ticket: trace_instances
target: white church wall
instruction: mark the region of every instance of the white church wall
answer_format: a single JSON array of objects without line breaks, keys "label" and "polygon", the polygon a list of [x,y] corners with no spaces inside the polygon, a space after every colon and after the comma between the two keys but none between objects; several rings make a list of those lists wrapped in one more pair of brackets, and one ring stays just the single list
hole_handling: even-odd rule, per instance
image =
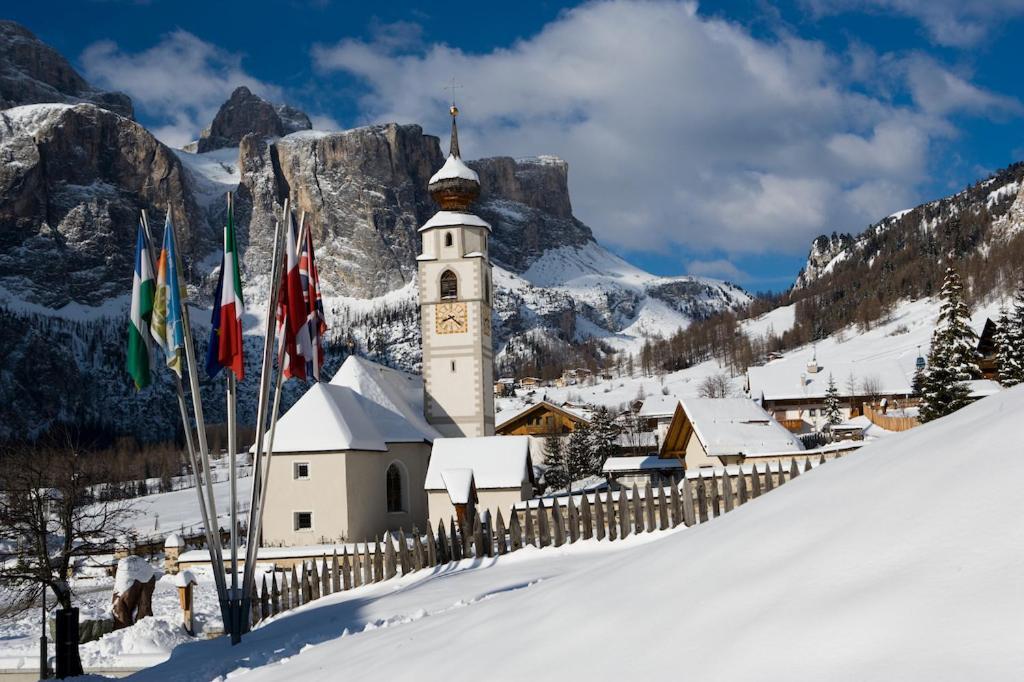
[{"label": "white church wall", "polygon": [[[275,453],[271,459],[271,488],[264,519],[263,545],[268,546],[293,546],[340,540],[359,541],[380,536],[387,531],[402,529],[425,528],[427,517],[426,497],[423,491],[430,446],[424,443],[391,443],[389,452],[351,451],[328,453]],[[403,494],[406,509],[401,512],[387,512],[386,473],[389,464],[399,461],[405,477]],[[312,512],[311,530],[295,530],[294,517],[295,512]],[[309,479],[296,480],[293,473],[295,462],[309,462]]]}]

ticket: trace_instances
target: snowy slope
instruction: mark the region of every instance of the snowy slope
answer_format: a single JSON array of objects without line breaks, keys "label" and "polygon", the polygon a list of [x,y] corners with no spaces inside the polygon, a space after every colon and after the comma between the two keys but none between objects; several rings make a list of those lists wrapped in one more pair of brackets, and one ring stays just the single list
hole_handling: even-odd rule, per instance
[{"label": "snowy slope", "polygon": [[[1024,472],[1019,443],[1024,439],[1024,386],[978,402],[947,418],[871,444],[721,518],[606,557],[531,563],[532,558],[562,555],[555,548],[487,562],[477,571],[440,571],[427,578],[329,598],[270,622],[234,649],[221,640],[179,647],[169,663],[135,676],[142,680],[244,679],[249,680],[326,679],[477,680],[484,670],[488,680],[561,679],[570,668],[585,679],[828,680],[1017,680],[1024,667],[1024,577],[1024,538],[1018,520],[1024,509],[1016,484]],[[984,453],[984,467],[970,464],[967,453]]]}]

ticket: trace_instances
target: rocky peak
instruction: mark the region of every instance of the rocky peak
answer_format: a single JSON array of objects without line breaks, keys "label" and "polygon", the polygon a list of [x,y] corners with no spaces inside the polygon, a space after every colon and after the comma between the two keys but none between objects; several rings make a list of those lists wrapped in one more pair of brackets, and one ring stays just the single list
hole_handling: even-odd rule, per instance
[{"label": "rocky peak", "polygon": [[812,242],[806,265],[799,274],[793,288],[800,288],[815,280],[821,275],[828,271],[830,263],[853,244],[852,235],[832,233],[832,235],[821,235]]},{"label": "rocky peak", "polygon": [[27,104],[48,103],[61,103],[74,104],[82,102],[89,102],[128,118],[133,118],[133,106],[130,98],[124,93],[98,91],[88,84],[56,50],[41,41],[28,29],[14,21],[0,21],[0,110]]},{"label": "rocky peak", "polygon": [[239,86],[218,111],[210,127],[203,131],[197,145],[197,151],[201,153],[227,147],[237,147],[248,133],[262,137],[280,137],[301,130],[308,130],[312,128],[311,121],[305,113],[298,109],[284,104],[276,105],[263,99],[244,86]]}]

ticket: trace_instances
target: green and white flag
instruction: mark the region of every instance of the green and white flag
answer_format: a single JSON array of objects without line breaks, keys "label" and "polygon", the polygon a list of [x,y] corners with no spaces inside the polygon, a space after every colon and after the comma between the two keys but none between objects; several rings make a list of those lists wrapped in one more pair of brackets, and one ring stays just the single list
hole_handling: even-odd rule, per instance
[{"label": "green and white flag", "polygon": [[155,285],[143,228],[140,223],[138,233],[135,260],[126,364],[126,369],[133,379],[138,390],[151,384],[150,363],[150,332],[149,327],[153,310]]}]

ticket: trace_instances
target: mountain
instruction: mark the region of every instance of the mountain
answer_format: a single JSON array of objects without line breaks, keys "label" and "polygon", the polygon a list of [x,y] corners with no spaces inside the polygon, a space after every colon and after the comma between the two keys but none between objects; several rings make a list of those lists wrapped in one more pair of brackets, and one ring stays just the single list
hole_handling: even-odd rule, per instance
[{"label": "mountain", "polygon": [[73,104],[81,102],[89,102],[129,118],[133,116],[133,106],[130,98],[123,93],[104,92],[91,87],[56,50],[42,42],[24,26],[12,21],[0,21],[0,110],[26,104],[57,102]]},{"label": "mountain", "polygon": [[[88,424],[107,432],[131,431],[146,437],[170,435],[177,420],[167,373],[137,398],[123,370],[123,349],[137,217],[145,209],[156,234],[169,209],[177,228],[201,358],[204,352],[208,311],[215,283],[227,191],[236,192],[236,219],[245,287],[250,370],[255,374],[268,293],[271,235],[286,196],[308,217],[314,236],[331,332],[327,350],[328,372],[353,352],[416,371],[419,364],[419,324],[415,282],[418,229],[437,209],[426,191],[429,178],[444,162],[439,140],[416,125],[385,124],[332,133],[310,130],[309,117],[293,107],[269,102],[243,87],[233,92],[195,145],[196,153],[168,148],[122,110],[84,100],[93,91],[56,53],[32,38],[35,51],[48,57],[74,86],[37,90],[39,102],[0,110],[0,151],[8,161],[0,170],[0,312],[6,323],[0,331],[0,393],[4,398],[0,437],[39,433],[56,419]],[[556,371],[558,363],[600,360],[615,348],[636,350],[646,335],[666,335],[694,320],[751,300],[738,286],[699,277],[654,277],[600,247],[588,227],[572,215],[566,162],[552,157],[517,160],[501,157],[469,162],[481,177],[482,196],[473,209],[494,227],[491,247],[495,268],[495,348],[502,367]],[[220,385],[203,380],[209,421],[224,418]],[[253,419],[255,381],[242,384],[241,421]],[[17,50],[0,51],[0,73],[13,73],[24,60]],[[286,406],[302,389],[288,385]],[[15,25],[5,25],[14,35],[32,35]]]},{"label": "mountain", "polygon": [[938,293],[946,266],[954,265],[967,283],[971,300],[975,303],[1001,296],[1019,285],[1023,276],[1019,264],[1024,261],[1024,163],[1016,163],[954,194],[888,216],[857,235],[841,234],[823,235],[813,241],[807,261],[783,303],[796,303],[797,342],[820,338],[853,322],[868,326],[889,313],[901,301],[922,299]]}]

